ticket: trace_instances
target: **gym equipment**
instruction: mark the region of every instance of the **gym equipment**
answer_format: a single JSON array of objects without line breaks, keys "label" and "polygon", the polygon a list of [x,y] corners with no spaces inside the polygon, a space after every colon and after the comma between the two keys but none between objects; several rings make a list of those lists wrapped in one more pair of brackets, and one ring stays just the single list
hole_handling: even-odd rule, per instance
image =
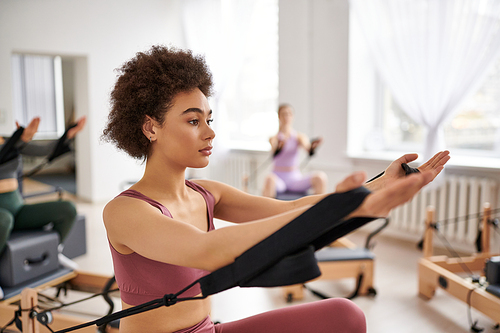
[{"label": "gym equipment", "polygon": [[[490,248],[491,207],[489,203],[485,203],[482,216],[482,252],[474,254],[468,257],[464,257],[450,258],[446,256],[433,256],[433,238],[434,232],[439,231],[439,224],[435,222],[435,209],[431,206],[427,207],[426,222],[426,227],[423,245],[423,258],[419,259],[418,267],[419,287],[418,292],[420,297],[426,300],[430,300],[435,295],[435,290],[439,287],[446,291],[451,295],[464,302],[469,306],[469,318],[472,330],[479,333],[482,329],[477,327],[477,321],[473,323],[470,317],[470,308],[472,307],[481,312],[495,321],[500,323],[500,298],[487,290],[488,283],[484,283],[484,277],[478,276],[484,272],[486,260],[490,260],[492,256]],[[457,274],[464,273],[470,273],[468,278],[464,278]]]}]

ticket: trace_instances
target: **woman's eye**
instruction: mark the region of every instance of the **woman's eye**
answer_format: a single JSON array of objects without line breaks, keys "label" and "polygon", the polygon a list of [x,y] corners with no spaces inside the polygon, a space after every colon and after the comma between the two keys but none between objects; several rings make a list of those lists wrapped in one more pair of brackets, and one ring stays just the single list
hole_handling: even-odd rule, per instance
[{"label": "woman's eye", "polygon": [[193,125],[198,125],[199,121],[196,119],[189,121],[189,123]]},{"label": "woman's eye", "polygon": [[208,119],[207,122],[208,125],[211,125],[214,120],[212,119]]}]

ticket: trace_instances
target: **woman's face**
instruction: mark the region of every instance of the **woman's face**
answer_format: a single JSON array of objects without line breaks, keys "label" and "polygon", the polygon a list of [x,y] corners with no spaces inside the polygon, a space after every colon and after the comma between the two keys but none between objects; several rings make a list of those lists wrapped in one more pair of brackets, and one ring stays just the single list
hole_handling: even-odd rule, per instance
[{"label": "woman's face", "polygon": [[294,115],[293,111],[291,107],[285,106],[287,107],[282,107],[279,111],[278,118],[279,116],[279,121],[281,126],[287,125],[291,125],[293,123]]},{"label": "woman's face", "polygon": [[194,91],[179,93],[173,100],[172,106],[166,113],[164,124],[159,128],[155,128],[156,141],[153,147],[153,153],[160,154],[166,158],[166,162],[171,163],[182,168],[188,167],[195,168],[200,168],[208,165],[215,133],[211,127],[212,117],[212,112],[209,106],[208,101],[204,94],[197,87]]}]

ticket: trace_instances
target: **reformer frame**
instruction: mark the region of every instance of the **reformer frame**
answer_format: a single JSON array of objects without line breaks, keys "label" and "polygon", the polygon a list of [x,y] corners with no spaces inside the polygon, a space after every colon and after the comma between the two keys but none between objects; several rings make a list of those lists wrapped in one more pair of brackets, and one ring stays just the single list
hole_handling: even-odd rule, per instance
[{"label": "reformer frame", "polygon": [[[345,260],[318,262],[318,265],[321,271],[321,276],[316,279],[308,282],[320,280],[332,280],[348,278],[357,278],[363,273],[363,277],[359,289],[358,295],[368,295],[377,293],[373,287],[374,269],[374,259],[364,259],[362,260]],[[291,302],[294,300],[302,300],[304,297],[304,285],[302,284],[282,287],[283,294],[287,302]],[[357,248],[356,244],[344,237],[343,237],[333,243],[331,246],[345,248],[353,250]]]},{"label": "reformer frame", "polygon": [[466,265],[472,271],[484,272],[485,260],[497,255],[490,252],[490,230],[491,208],[489,203],[485,203],[483,208],[481,241],[482,245],[482,252],[467,257],[455,258],[450,258],[446,256],[433,256],[433,236],[435,225],[435,209],[431,206],[427,208],[426,217],[426,227],[423,245],[423,258],[419,259],[418,268],[419,284],[418,289],[418,293],[421,298],[425,300],[430,300],[434,295],[437,288],[440,287],[456,298],[468,304],[473,308],[479,311],[496,322],[500,322],[500,298],[488,292],[481,286],[461,277],[456,273],[463,273],[463,269],[460,265]]},{"label": "reformer frame", "polygon": [[[34,288],[24,288],[21,293],[10,298],[6,299],[0,301],[0,327],[4,326],[15,317],[15,312],[19,310],[19,307],[24,310],[29,309],[36,309],[38,302],[38,293],[48,289],[63,286],[69,290],[81,291],[95,294],[100,293],[112,277],[99,274],[78,271],[74,271]],[[58,311],[51,311],[53,320],[49,325],[53,331],[61,330],[87,322],[87,319],[76,316],[68,315]],[[33,311],[22,311],[21,314],[23,333],[50,333],[50,331],[35,318]],[[93,333],[97,332],[97,326],[84,327],[77,332],[86,333]],[[19,332],[14,323],[7,327],[8,332]],[[106,332],[111,333],[118,333],[118,329],[112,328],[109,324],[106,328]],[[118,288],[114,283],[110,289]]]},{"label": "reformer frame", "polygon": [[[341,254],[333,260],[317,261],[321,272],[321,276],[309,282],[320,280],[333,280],[349,278],[353,278],[357,279],[356,284],[356,288],[354,292],[349,298],[353,298],[357,296],[376,296],[376,290],[374,287],[374,278],[375,258],[366,254],[358,254],[344,259]],[[299,284],[282,287],[283,294],[287,302],[291,302],[294,300],[302,300],[304,297],[304,292],[305,284]],[[342,237],[333,242],[329,247],[346,249],[354,251],[360,250],[360,247],[346,237]],[[384,229],[389,223],[389,219],[385,218],[383,224],[369,234],[366,240],[364,250],[370,251],[371,247],[370,243],[371,239]],[[328,296],[326,296],[315,290],[310,291],[323,298]]]}]

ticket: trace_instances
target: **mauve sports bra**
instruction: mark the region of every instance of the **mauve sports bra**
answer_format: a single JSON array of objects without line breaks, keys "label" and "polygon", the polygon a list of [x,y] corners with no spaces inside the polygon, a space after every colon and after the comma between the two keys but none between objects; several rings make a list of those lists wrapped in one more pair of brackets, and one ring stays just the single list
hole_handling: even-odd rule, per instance
[{"label": "mauve sports bra", "polygon": [[[126,303],[130,305],[138,305],[162,297],[166,294],[171,294],[176,293],[200,278],[210,273],[204,270],[169,264],[149,259],[142,256],[136,253],[126,254],[122,254],[115,250],[110,242],[110,247],[113,260],[116,281],[120,290],[121,299]],[[186,185],[198,192],[202,195],[205,200],[207,208],[208,224],[208,231],[214,230],[213,215],[215,200],[212,194],[198,184],[186,180]],[[160,210],[162,214],[172,218],[171,214],[165,206],[135,190],[126,190],[117,196],[126,196],[143,200]],[[192,297],[201,293],[200,285],[196,285],[181,294],[184,297]]]},{"label": "mauve sports bra", "polygon": [[[298,136],[296,131],[292,131],[289,137],[285,142],[280,152],[275,156],[273,161],[274,167],[294,167],[298,166],[299,149],[299,145]],[[278,132],[278,140],[282,141],[286,140],[282,132]]]}]

